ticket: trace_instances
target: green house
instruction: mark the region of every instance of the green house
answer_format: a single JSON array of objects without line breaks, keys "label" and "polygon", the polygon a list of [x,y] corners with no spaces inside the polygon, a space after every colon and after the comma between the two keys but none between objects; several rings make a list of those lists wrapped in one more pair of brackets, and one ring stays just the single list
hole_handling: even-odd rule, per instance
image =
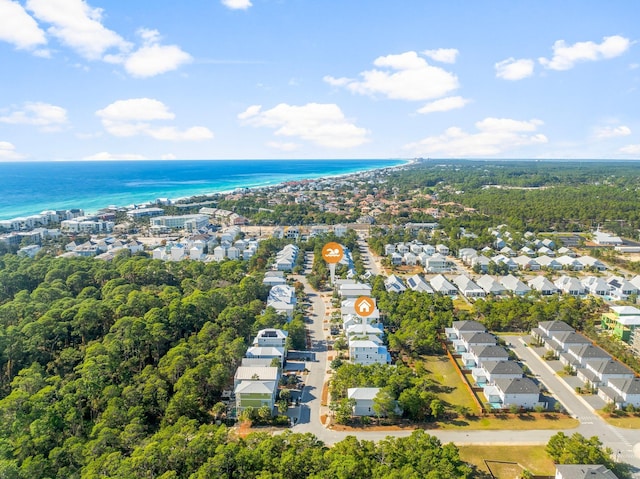
[{"label": "green house", "polygon": [[632,306],[612,306],[609,312],[603,314],[602,316],[601,325],[603,330],[607,330],[612,332],[614,336],[626,342],[630,341],[633,332],[636,328],[640,328],[640,309]]},{"label": "green house", "polygon": [[277,381],[250,380],[243,380],[235,387],[236,409],[238,415],[242,413],[246,408],[251,407],[255,409],[259,409],[263,406],[269,406],[272,411],[274,409],[277,390]]}]

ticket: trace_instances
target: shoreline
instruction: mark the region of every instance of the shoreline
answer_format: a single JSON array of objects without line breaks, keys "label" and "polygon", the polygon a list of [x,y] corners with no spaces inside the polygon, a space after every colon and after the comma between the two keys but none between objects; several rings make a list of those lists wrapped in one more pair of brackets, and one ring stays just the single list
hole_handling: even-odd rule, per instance
[{"label": "shoreline", "polygon": [[[152,206],[160,198],[167,198],[172,204],[179,203],[187,203],[195,197],[215,198],[221,195],[231,194],[237,190],[261,191],[281,187],[288,183],[307,181],[319,181],[344,178],[380,170],[390,170],[407,167],[418,163],[418,159],[362,159],[348,161],[366,161],[370,162],[385,161],[397,161],[402,163],[390,166],[371,167],[343,173],[314,175],[292,179],[279,179],[270,183],[269,179],[264,184],[241,185],[230,187],[222,187],[220,191],[211,190],[180,196],[172,196],[170,191],[166,197],[159,194],[152,194],[147,199],[125,203],[113,203],[83,207],[80,203],[68,204],[73,200],[60,201],[57,206],[46,206],[37,212],[0,216],[0,221],[6,221],[38,215],[44,211],[78,209],[82,209],[87,216],[94,215],[108,208],[132,208],[138,205]],[[124,160],[111,163],[126,164]],[[140,163],[135,160],[129,163]],[[208,160],[212,161],[224,161],[222,160]],[[264,160],[268,162],[277,160]],[[339,160],[326,160],[328,162]],[[236,160],[239,162],[247,160]]]}]

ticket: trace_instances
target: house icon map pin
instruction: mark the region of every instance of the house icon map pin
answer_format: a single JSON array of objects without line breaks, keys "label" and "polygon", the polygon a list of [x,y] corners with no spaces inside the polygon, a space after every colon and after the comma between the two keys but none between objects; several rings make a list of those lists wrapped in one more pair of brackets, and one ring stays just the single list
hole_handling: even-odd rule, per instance
[{"label": "house icon map pin", "polygon": [[372,314],[375,309],[375,305],[374,301],[371,297],[365,296],[360,296],[355,300],[354,304],[354,308],[357,315],[362,317],[366,317]]}]

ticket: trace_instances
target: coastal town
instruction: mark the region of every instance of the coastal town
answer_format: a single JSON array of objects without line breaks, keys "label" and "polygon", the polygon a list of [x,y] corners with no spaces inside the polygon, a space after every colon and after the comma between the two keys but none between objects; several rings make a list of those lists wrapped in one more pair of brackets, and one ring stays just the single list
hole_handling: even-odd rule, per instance
[{"label": "coastal town", "polygon": [[[440,200],[438,192],[404,194],[389,181],[405,167],[354,174],[337,178],[291,182],[271,187],[176,200],[162,199],[128,207],[109,207],[89,215],[80,209],[55,211],[0,221],[0,243],[10,253],[29,260],[50,256],[66,261],[118,262],[126,258],[144,258],[166,264],[260,265],[261,288],[266,292],[262,315],[274,315],[244,343],[242,355],[218,393],[214,416],[242,428],[289,428],[295,432],[309,432],[329,446],[350,435],[373,440],[405,436],[422,427],[443,441],[463,446],[474,444],[520,444],[524,433],[528,442],[544,445],[559,431],[598,437],[611,456],[611,463],[579,466],[599,477],[615,477],[606,466],[617,463],[640,467],[640,447],[636,428],[625,429],[609,417],[632,417],[640,410],[640,379],[637,364],[626,360],[640,355],[640,309],[635,305],[640,291],[640,276],[607,261],[613,255],[632,255],[640,251],[638,244],[598,228],[583,234],[518,231],[503,223],[479,229],[458,225],[454,240],[442,226],[455,217],[478,215],[476,210],[460,203]],[[556,313],[509,320],[507,316],[524,304],[535,310],[537,304],[555,305]],[[556,464],[555,477],[571,477],[577,466]],[[419,304],[426,308],[419,313],[400,313]],[[513,302],[501,312],[491,312],[500,303]],[[421,220],[390,223],[390,217]],[[322,250],[326,244],[335,246],[328,257]],[[585,327],[587,314],[595,318],[592,326]],[[474,427],[476,421],[486,421],[489,427]],[[308,222],[312,214],[326,222]],[[446,423],[464,425],[449,430]]]}]

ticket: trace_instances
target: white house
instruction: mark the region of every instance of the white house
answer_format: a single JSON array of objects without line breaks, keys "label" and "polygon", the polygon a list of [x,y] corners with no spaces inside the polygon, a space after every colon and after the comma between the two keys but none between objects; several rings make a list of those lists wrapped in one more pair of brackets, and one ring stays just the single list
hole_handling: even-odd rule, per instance
[{"label": "white house", "polygon": [[440,293],[444,295],[452,296],[456,296],[458,293],[458,291],[454,285],[450,282],[442,275],[438,274],[429,280],[429,282],[434,291]]},{"label": "white house", "polygon": [[485,387],[483,391],[485,396],[490,404],[494,405],[498,408],[506,408],[514,405],[526,409],[531,409],[540,404],[540,390],[538,385],[533,382],[530,378],[522,377],[516,378],[496,379],[493,385]]},{"label": "white house", "polygon": [[391,362],[391,358],[385,346],[381,346],[371,340],[354,340],[349,342],[349,360],[355,364],[369,365],[377,363],[380,364],[388,364]]},{"label": "white house", "polygon": [[594,269],[598,271],[605,271],[607,268],[607,266],[599,260],[590,256],[581,256],[576,259],[583,264],[584,268],[589,268]]},{"label": "white house", "polygon": [[587,293],[596,296],[605,296],[610,292],[610,287],[606,281],[606,280],[600,277],[589,276],[582,279],[581,281]]},{"label": "white house", "polygon": [[463,333],[472,332],[486,332],[486,327],[479,322],[472,320],[461,320],[457,321],[453,321],[452,326],[448,328],[445,328],[445,333],[448,339],[460,339]]},{"label": "white house", "polygon": [[389,292],[400,293],[406,291],[406,286],[400,277],[394,274],[385,279],[384,283],[386,291]]},{"label": "white house", "polygon": [[252,344],[255,346],[266,347],[277,347],[285,349],[286,353],[286,343],[289,332],[278,329],[269,328],[267,329],[263,329],[259,331],[254,339]]},{"label": "white house", "polygon": [[278,382],[280,378],[280,368],[268,366],[241,366],[236,369],[234,377],[234,388],[238,386],[243,381],[256,381],[260,380],[265,381],[273,381]]},{"label": "white house", "polygon": [[562,265],[554,258],[547,255],[543,255],[536,257],[536,262],[543,268],[548,270],[557,271],[562,269]]},{"label": "white house", "polygon": [[588,361],[599,360],[608,360],[612,358],[606,351],[592,344],[572,344],[567,347],[567,352],[560,355],[560,360],[563,364],[568,365],[566,364],[576,367],[585,367]]},{"label": "white house", "polygon": [[486,291],[473,281],[466,275],[459,275],[452,278],[452,281],[458,288],[463,295],[468,298],[486,297]]},{"label": "white house", "polygon": [[543,295],[552,295],[558,293],[559,289],[549,280],[543,276],[537,276],[529,281],[528,282],[528,286],[535,290],[539,291]]},{"label": "white house", "polygon": [[496,345],[490,345],[486,346],[475,346],[467,353],[463,354],[463,360],[467,366],[471,366],[482,367],[485,361],[505,361],[509,359],[509,355],[504,347]]},{"label": "white house", "polygon": [[482,288],[487,294],[501,295],[505,293],[506,289],[500,282],[493,277],[488,275],[484,275],[476,280],[476,284]]},{"label": "white house", "polygon": [[609,294],[616,299],[621,300],[626,300],[630,295],[638,293],[638,288],[630,282],[623,278],[618,276],[611,276],[606,280],[608,285],[610,286],[610,290]]},{"label": "white house", "polygon": [[596,465],[592,464],[588,465],[582,464],[577,465],[573,464],[567,464],[563,465],[557,464],[554,479],[618,479],[618,477],[609,469],[602,465]]},{"label": "white house", "polygon": [[511,274],[500,278],[500,281],[507,291],[509,291],[518,296],[524,295],[531,291],[531,288],[525,284],[520,280],[516,277]]},{"label": "white house", "polygon": [[459,339],[452,340],[454,347],[457,352],[468,352],[473,348],[493,345],[497,345],[497,339],[493,334],[486,332],[462,332]]},{"label": "white house", "polygon": [[284,365],[284,360],[286,355],[284,347],[269,347],[253,346],[248,348],[245,354],[245,357],[250,358],[258,358],[269,359],[278,358],[280,362],[281,366]]},{"label": "white house", "polygon": [[424,268],[426,272],[431,273],[440,273],[451,270],[452,262],[440,253],[436,253],[426,259]]},{"label": "white house", "polygon": [[248,380],[239,382],[234,391],[236,399],[236,414],[241,414],[246,408],[250,407],[257,409],[263,406],[268,406],[273,412],[277,390],[277,381]]},{"label": "white house", "polygon": [[356,401],[353,407],[353,416],[375,416],[376,414],[373,408],[374,400],[381,388],[373,387],[360,387],[358,388],[348,388],[347,393],[348,399]]},{"label": "white house", "polygon": [[507,379],[523,377],[523,369],[517,362],[508,360],[506,361],[486,361],[481,368],[472,368],[472,377],[474,378],[475,382],[482,386],[494,384],[497,379]]},{"label": "white house", "polygon": [[607,386],[611,379],[625,379],[629,380],[635,378],[635,372],[620,362],[612,359],[603,359],[601,360],[595,360],[587,361],[585,367],[577,370],[577,377],[584,382],[598,387]]},{"label": "white house", "polygon": [[348,282],[344,282],[339,285],[338,292],[343,299],[348,298],[357,298],[360,296],[371,296],[371,285],[364,283]]},{"label": "white house", "polygon": [[562,275],[553,283],[564,293],[573,296],[581,296],[587,293],[581,281],[578,278],[572,277],[566,275]]},{"label": "white house", "polygon": [[599,388],[598,395],[607,402],[614,402],[618,408],[623,408],[630,404],[636,407],[640,407],[640,378],[635,377],[631,379],[609,379],[608,386]]},{"label": "white house", "polygon": [[410,289],[414,291],[423,292],[430,294],[434,293],[433,289],[424,278],[420,275],[416,274],[417,275],[412,276],[407,279],[407,284]]}]

